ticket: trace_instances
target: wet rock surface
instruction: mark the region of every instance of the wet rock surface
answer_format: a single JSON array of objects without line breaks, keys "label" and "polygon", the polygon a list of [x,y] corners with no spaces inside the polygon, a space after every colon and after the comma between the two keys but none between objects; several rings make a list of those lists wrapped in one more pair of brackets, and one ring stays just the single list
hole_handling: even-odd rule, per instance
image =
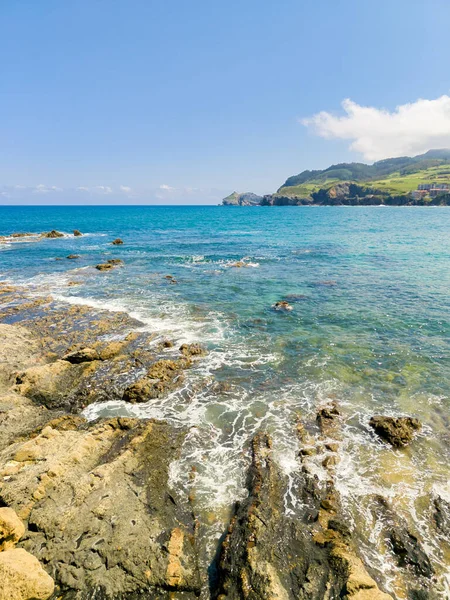
[{"label": "wet rock surface", "polygon": [[402,447],[407,445],[413,440],[415,433],[421,429],[421,424],[418,419],[410,417],[373,416],[370,420],[369,424],[381,438],[388,442],[395,447]]},{"label": "wet rock surface", "polygon": [[[54,600],[137,600],[144,597],[159,600],[227,599],[336,600],[389,600],[378,575],[359,555],[359,538],[341,503],[337,484],[345,418],[336,400],[321,404],[313,421],[293,423],[293,433],[298,439],[298,471],[290,479],[275,458],[270,434],[262,430],[250,441],[247,497],[234,507],[229,524],[212,553],[206,546],[204,525],[196,512],[195,495],[183,488],[173,489],[170,474],[183,449],[190,430],[163,421],[117,417],[88,422],[79,412],[92,402],[124,399],[131,403],[160,398],[185,384],[187,374],[206,352],[200,344],[175,345],[141,329],[141,323],[123,313],[110,313],[85,307],[61,305],[49,297],[33,298],[13,286],[0,286],[0,311],[0,482],[0,545],[6,542],[4,553],[14,551],[7,576],[19,582],[24,569],[47,582],[46,594],[55,581]],[[408,600],[433,599],[434,567],[418,532],[411,530],[383,498],[376,513],[382,521],[384,537],[398,567],[398,588]],[[448,503],[436,495],[430,502],[430,517],[442,537],[448,534]],[[210,380],[203,384],[225,391],[227,383]],[[25,587],[22,598],[42,597]],[[290,503],[293,496],[297,503],[294,511]]]},{"label": "wet rock surface", "polygon": [[47,238],[55,239],[56,238],[60,238],[64,237],[64,234],[55,230],[51,230],[50,232],[42,233],[42,237]]},{"label": "wet rock surface", "polygon": [[298,494],[304,501],[305,509],[302,521],[286,514],[284,501],[287,482],[271,457],[271,441],[268,435],[260,432],[252,441],[252,460],[247,483],[249,494],[248,499],[238,505],[223,544],[218,567],[219,590],[215,596],[218,600],[248,598],[254,600],[266,598],[322,600],[326,598],[343,598],[388,600],[392,597],[382,592],[368,573],[352,547],[348,528],[339,521],[335,491],[329,486],[324,492],[305,466]]}]

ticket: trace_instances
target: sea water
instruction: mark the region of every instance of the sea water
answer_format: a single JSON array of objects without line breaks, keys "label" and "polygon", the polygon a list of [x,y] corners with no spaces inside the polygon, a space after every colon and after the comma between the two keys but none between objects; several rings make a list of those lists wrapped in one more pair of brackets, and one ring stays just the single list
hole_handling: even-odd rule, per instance
[{"label": "sea water", "polygon": [[[395,589],[395,567],[388,552],[382,552],[383,542],[373,503],[377,493],[386,497],[415,530],[443,576],[439,585],[445,598],[448,565],[434,533],[429,507],[434,493],[449,499],[450,317],[450,209],[443,207],[135,207],[0,207],[0,235],[19,231],[40,232],[55,229],[67,234],[63,239],[16,240],[0,245],[0,272],[2,281],[26,284],[34,294],[50,293],[59,301],[125,311],[142,321],[142,327],[156,333],[155,342],[167,337],[178,343],[199,341],[209,352],[190,372],[184,387],[165,398],[137,406],[116,402],[89,406],[85,413],[88,418],[115,415],[163,418],[189,429],[180,460],[172,466],[172,484],[186,493],[194,488],[198,511],[218,516],[227,513],[235,500],[244,497],[248,442],[258,429],[272,434],[275,459],[293,484],[286,494],[286,511],[296,512],[295,477],[299,467],[295,420],[313,421],[317,407],[333,400],[339,403],[345,422],[336,479],[349,523],[359,529],[365,558],[391,591]],[[380,441],[367,425],[372,414],[413,415],[422,420],[423,428],[412,447],[398,452]],[[111,258],[122,258],[124,266],[102,274],[92,267]],[[285,299],[293,310],[274,311],[273,304]],[[218,517],[212,535],[220,536],[223,521]],[[123,239],[123,246],[110,245],[117,236]],[[83,237],[72,237],[73,228],[83,231]],[[65,259],[68,254],[80,254],[77,260]],[[213,382],[224,384],[219,392]],[[325,476],[317,464],[318,477]]]}]

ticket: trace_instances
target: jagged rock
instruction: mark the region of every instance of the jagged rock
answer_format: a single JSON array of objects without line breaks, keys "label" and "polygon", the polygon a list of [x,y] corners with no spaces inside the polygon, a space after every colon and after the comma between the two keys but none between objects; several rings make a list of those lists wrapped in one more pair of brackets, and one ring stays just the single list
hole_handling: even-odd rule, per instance
[{"label": "jagged rock", "polygon": [[[409,530],[408,525],[403,519],[396,514],[394,510],[385,498],[381,496],[376,497],[378,509],[377,517],[381,519],[386,537],[390,541],[394,554],[396,555],[399,566],[404,567],[409,567],[410,584],[420,587],[428,585],[428,580],[435,574],[429,558],[417,537]],[[425,584],[422,582],[425,577]]]},{"label": "jagged rock", "polygon": [[44,570],[37,559],[22,548],[16,548],[0,553],[0,600],[47,600],[52,594],[54,590],[54,581]]},{"label": "jagged rock", "polygon": [[337,437],[338,433],[340,412],[335,402],[332,402],[330,405],[319,408],[317,413],[316,420],[322,434],[326,437]]},{"label": "jagged rock", "polygon": [[416,432],[421,429],[421,423],[417,418],[408,417],[374,416],[370,419],[369,424],[375,431],[378,435],[395,447],[402,447],[411,442]]},{"label": "jagged rock", "polygon": [[275,309],[275,310],[282,311],[291,311],[294,309],[293,308],[287,301],[283,300],[282,301],[278,301],[271,307]]},{"label": "jagged rock", "polygon": [[64,234],[55,230],[52,230],[52,231],[45,233],[41,233],[42,237],[47,238],[60,238],[64,237]]},{"label": "jagged rock", "polygon": [[99,360],[99,355],[97,351],[89,347],[85,347],[68,353],[63,356],[62,360],[66,361],[72,364],[77,364],[85,362],[89,362]]},{"label": "jagged rock", "polygon": [[100,271],[106,271],[110,270],[114,268],[114,265],[109,263],[99,263],[101,264],[97,264],[95,268]]},{"label": "jagged rock", "polygon": [[122,245],[123,243],[122,239],[118,238],[117,238],[111,243],[114,245]]},{"label": "jagged rock", "polygon": [[107,260],[107,264],[114,265],[114,266],[118,265],[123,264],[123,260],[115,258],[116,259],[109,259]]},{"label": "jagged rock", "polygon": [[14,547],[21,538],[25,531],[25,527],[23,523],[12,508],[6,507],[0,507],[0,551],[4,551]]},{"label": "jagged rock", "polygon": [[450,503],[441,497],[440,496],[436,496],[433,501],[434,512],[433,514],[436,525],[440,532],[450,539]]},{"label": "jagged rock", "polygon": [[400,566],[405,566],[410,565],[418,575],[424,576],[428,578],[432,576],[434,572],[430,561],[427,555],[421,546],[417,538],[404,528],[395,527],[391,530],[390,539],[394,552],[398,557]]},{"label": "jagged rock", "polygon": [[[27,536],[21,543],[26,550],[39,557],[55,577],[58,597],[92,598],[112,599],[145,596],[168,600],[170,593],[185,592],[188,598],[201,592],[194,535],[195,523],[187,498],[175,496],[169,486],[169,467],[178,458],[185,433],[164,422],[117,418],[89,424],[72,423],[57,429],[49,424],[33,439],[16,444],[0,453],[0,495],[28,524]],[[17,461],[17,470],[13,480],[4,477],[4,466],[20,456],[36,456],[38,460]]]},{"label": "jagged rock", "polygon": [[[306,502],[315,505],[317,512],[326,513],[311,521],[306,511],[304,521],[286,514],[284,503],[287,481],[271,458],[271,440],[266,434],[258,433],[252,441],[252,460],[247,483],[249,494],[247,499],[238,504],[222,547],[218,568],[219,585],[215,598],[219,600],[259,600],[263,598],[285,600],[322,600],[326,598],[344,598],[355,600],[393,600],[380,590],[350,546],[345,526],[330,528],[331,515],[335,513],[336,505],[329,500],[334,507],[328,512],[320,507],[321,495],[312,479],[307,474],[300,495]],[[330,499],[334,492],[329,491]]]},{"label": "jagged rock", "polygon": [[187,357],[198,356],[204,356],[206,353],[206,351],[200,344],[196,343],[193,343],[189,344],[182,344],[179,349],[181,353],[182,354]]},{"label": "jagged rock", "polygon": [[80,255],[75,254],[71,254],[66,257],[67,259],[71,259],[71,260],[80,258]]},{"label": "jagged rock", "polygon": [[80,237],[84,235],[79,231],[80,230],[75,229],[73,232],[73,235],[76,237]]},{"label": "jagged rock", "polygon": [[168,391],[173,389],[183,381],[183,375],[182,371],[190,365],[189,359],[167,360],[162,359],[153,364],[145,376],[133,384],[127,387],[123,395],[124,400],[132,403],[141,402],[147,402],[148,400],[158,398]]}]

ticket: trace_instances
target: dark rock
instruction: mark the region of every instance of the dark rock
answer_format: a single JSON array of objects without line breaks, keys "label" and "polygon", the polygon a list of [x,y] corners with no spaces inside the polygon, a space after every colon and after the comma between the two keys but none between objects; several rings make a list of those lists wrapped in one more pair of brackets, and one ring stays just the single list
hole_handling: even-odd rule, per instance
[{"label": "dark rock", "polygon": [[116,259],[109,259],[107,260],[107,264],[109,264],[115,266],[122,264],[123,264],[123,260],[115,258]]},{"label": "dark rock", "polygon": [[80,258],[80,255],[72,254],[71,254],[66,257],[68,259],[76,259]]},{"label": "dark rock", "polygon": [[[318,521],[324,523],[324,529],[315,521],[299,520],[286,514],[284,503],[287,481],[271,458],[271,440],[265,433],[258,433],[252,441],[252,461],[247,479],[248,498],[237,505],[226,536],[223,542],[218,565],[218,589],[213,597],[217,600],[255,600],[268,599],[299,600],[322,600],[326,598],[369,598],[373,600],[390,600],[390,596],[381,592],[347,541],[348,531],[345,525],[335,520],[329,529],[326,524],[330,519],[322,515]],[[299,496],[308,498],[318,512],[323,512],[319,505],[321,499],[310,495],[307,476]]]},{"label": "dark rock", "polygon": [[415,418],[409,417],[374,416],[370,419],[369,424],[379,436],[395,447],[402,447],[411,442],[416,432],[421,429],[421,424],[419,420]]},{"label": "dark rock", "polygon": [[68,361],[69,363],[76,364],[93,361],[95,360],[99,360],[99,355],[97,351],[89,347],[85,347],[68,353],[62,357],[62,360]]},{"label": "dark rock", "polygon": [[55,230],[52,230],[52,231],[45,233],[41,233],[42,237],[47,238],[60,238],[64,237],[64,234]]},{"label": "dark rock", "polygon": [[400,566],[406,566],[410,565],[418,575],[424,576],[430,578],[434,572],[430,560],[416,537],[403,528],[395,527],[390,534],[390,539],[394,553],[398,556]]},{"label": "dark rock", "polygon": [[100,263],[95,266],[96,269],[100,271],[106,271],[110,270],[114,268],[114,265],[109,263]]},{"label": "dark rock", "polygon": [[118,238],[117,238],[111,243],[114,245],[122,245],[123,243],[122,239]]},{"label": "dark rock", "polygon": [[80,237],[84,235],[79,231],[80,230],[75,229],[73,232],[73,235],[76,237]]},{"label": "dark rock", "polygon": [[433,515],[436,525],[440,532],[444,535],[450,540],[450,503],[439,496],[436,496],[433,501],[434,512]]}]

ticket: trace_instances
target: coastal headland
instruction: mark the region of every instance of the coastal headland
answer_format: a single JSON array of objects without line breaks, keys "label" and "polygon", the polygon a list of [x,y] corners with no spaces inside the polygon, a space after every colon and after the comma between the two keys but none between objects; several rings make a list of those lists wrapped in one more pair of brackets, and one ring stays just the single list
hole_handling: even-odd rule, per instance
[{"label": "coastal headland", "polygon": [[344,163],[336,164],[322,170],[306,170],[287,179],[275,193],[261,196],[248,192],[244,193],[234,192],[222,200],[223,206],[376,206],[380,205],[391,206],[450,206],[450,150],[431,150],[424,154],[413,157],[402,157],[382,160],[370,165],[362,163]]}]

